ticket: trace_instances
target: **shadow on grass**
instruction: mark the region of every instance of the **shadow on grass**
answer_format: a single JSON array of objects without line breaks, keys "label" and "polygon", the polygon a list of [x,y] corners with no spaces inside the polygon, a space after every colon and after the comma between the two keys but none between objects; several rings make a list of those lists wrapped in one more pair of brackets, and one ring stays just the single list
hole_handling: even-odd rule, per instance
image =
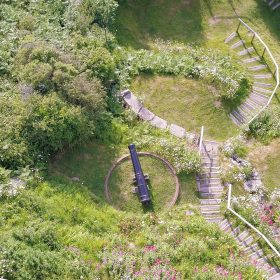
[{"label": "shadow on grass", "polygon": [[201,11],[201,1],[207,1],[207,6],[212,12],[210,0],[191,0],[187,1],[183,0],[160,0],[162,1],[156,0],[152,1],[148,0],[123,0],[120,4],[117,12],[116,21],[117,31],[116,33],[119,43],[127,47],[140,48],[149,48],[149,42],[156,39],[171,40],[187,43],[201,43],[205,40],[203,31]]},{"label": "shadow on grass", "polygon": [[50,161],[49,168],[49,177],[65,183],[70,182],[79,184],[89,189],[92,193],[98,203],[107,203],[104,193],[104,179],[110,167],[117,157],[118,157],[119,151],[106,144],[97,141],[88,144],[73,148],[57,155]]},{"label": "shadow on grass", "polygon": [[276,35],[277,39],[280,40],[280,30],[279,26],[280,22],[280,12],[278,7],[278,10],[274,11],[271,10],[266,2],[262,0],[256,0],[258,9],[258,12],[264,21],[267,27],[270,31],[272,33],[275,35]]}]

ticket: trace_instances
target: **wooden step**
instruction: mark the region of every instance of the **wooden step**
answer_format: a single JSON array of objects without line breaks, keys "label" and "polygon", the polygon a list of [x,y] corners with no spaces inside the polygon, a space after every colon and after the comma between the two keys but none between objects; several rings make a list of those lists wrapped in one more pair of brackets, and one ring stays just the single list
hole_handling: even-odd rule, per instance
[{"label": "wooden step", "polygon": [[253,103],[258,104],[259,107],[262,107],[266,105],[267,103],[267,101],[252,93],[250,96],[250,98],[249,98],[251,102],[255,102]]},{"label": "wooden step", "polygon": [[254,114],[255,109],[252,109],[252,108],[245,105],[244,104],[244,103],[240,105],[239,108],[240,110],[244,111],[247,115],[248,116],[250,117],[251,116]]},{"label": "wooden step", "polygon": [[231,233],[235,238],[241,231],[239,227],[234,228],[231,232]]},{"label": "wooden step", "polygon": [[257,65],[255,66],[251,66],[247,68],[252,71],[257,71],[262,70],[267,68],[267,65]]},{"label": "wooden step", "polygon": [[263,73],[265,74],[261,74],[253,75],[254,80],[255,79],[271,79],[272,78],[272,74],[267,74]]},{"label": "wooden step", "polygon": [[243,247],[247,247],[251,245],[254,240],[253,236],[250,235],[250,236],[246,238],[246,239],[241,242],[240,241],[240,245],[245,246]]},{"label": "wooden step", "polygon": [[203,205],[214,205],[219,204],[221,203],[221,199],[200,199],[200,204]]},{"label": "wooden step", "polygon": [[221,198],[222,194],[223,193],[206,193],[200,192],[200,196],[203,198]]},{"label": "wooden step", "polygon": [[241,105],[237,107],[235,111],[237,112],[247,120],[249,118],[251,114],[251,110],[248,110],[245,106],[245,108]]},{"label": "wooden step", "polygon": [[219,225],[221,230],[224,231],[225,231],[231,227],[232,227],[232,224],[226,219],[225,219],[219,224],[221,225]]},{"label": "wooden step", "polygon": [[201,164],[202,168],[220,168],[218,162],[202,162]]},{"label": "wooden step", "polygon": [[218,204],[213,204],[209,205],[201,205],[199,206],[202,212],[203,211],[209,211],[207,210],[212,211],[216,211],[220,210],[220,205]]},{"label": "wooden step", "polygon": [[205,218],[206,216],[208,217],[211,216],[209,217],[217,216],[215,217],[219,216],[220,217],[221,212],[218,210],[213,211],[215,210],[211,211],[201,211],[202,214]]},{"label": "wooden step", "polygon": [[237,53],[239,56],[243,56],[253,52],[254,50],[254,48],[252,47],[245,49]]},{"label": "wooden step", "polygon": [[216,185],[221,184],[221,182],[220,178],[207,178],[203,177],[205,178],[200,178],[196,181],[201,185],[203,185],[207,184],[212,185]]},{"label": "wooden step", "polygon": [[258,96],[259,98],[264,100],[267,101],[270,97],[259,92],[254,90],[252,93],[254,95]]},{"label": "wooden step", "polygon": [[258,259],[264,255],[264,253],[262,249],[259,249],[259,250],[250,254],[249,253],[249,257],[253,258],[254,259]]},{"label": "wooden step", "polygon": [[220,223],[221,222],[223,218],[221,217],[205,217],[205,219],[209,222],[216,223]]},{"label": "wooden step", "polygon": [[200,192],[205,193],[219,193],[224,191],[224,188],[221,186],[217,187],[200,187],[199,190]]},{"label": "wooden step", "polygon": [[267,83],[258,82],[254,82],[253,85],[253,86],[262,87],[273,87],[273,84]]},{"label": "wooden step", "polygon": [[[267,273],[270,277],[269,279],[271,279],[276,280],[276,279],[279,280],[280,278],[279,270],[276,268],[272,267],[266,271]],[[273,277],[277,277],[275,278],[273,279]]]},{"label": "wooden step", "polygon": [[237,110],[239,109],[237,109],[231,113],[235,118],[239,120],[240,123],[245,123],[246,122],[246,118],[240,114],[241,113]]},{"label": "wooden step", "polygon": [[267,104],[267,100],[264,99],[259,97],[257,94],[253,93],[251,93],[249,98],[250,102],[254,103],[255,104],[260,108]]},{"label": "wooden step", "polygon": [[276,5],[272,7],[272,10],[275,10],[280,7],[280,3],[276,4]]},{"label": "wooden step", "polygon": [[248,58],[242,61],[245,63],[250,63],[258,61],[260,61],[260,57],[250,57],[252,58]]},{"label": "wooden step", "polygon": [[250,112],[257,110],[258,109],[256,105],[254,107],[254,104],[250,102],[249,98],[248,97],[242,105],[247,108],[248,108],[248,110],[252,111]]},{"label": "wooden step", "polygon": [[224,42],[227,43],[233,40],[237,35],[237,34],[238,33],[234,32],[232,33],[226,38]]},{"label": "wooden step", "polygon": [[242,40],[239,41],[235,43],[231,46],[231,49],[234,49],[244,45],[244,41]]},{"label": "wooden step", "polygon": [[211,165],[207,166],[203,165],[202,168],[203,171],[209,172],[210,170],[210,172],[221,171],[221,170],[220,166],[213,166]]},{"label": "wooden step", "polygon": [[237,241],[242,242],[247,236],[248,238],[249,232],[246,230],[244,231],[237,236],[236,239]]},{"label": "wooden step", "polygon": [[217,170],[219,171],[202,172],[200,173],[199,178],[203,179],[206,178],[220,178],[221,170]]},{"label": "wooden step", "polygon": [[243,123],[238,120],[231,112],[229,115],[229,116],[234,123],[238,126],[242,126]]},{"label": "wooden step", "polygon": [[257,266],[262,266],[268,263],[268,259],[266,257],[262,257],[258,259],[255,259],[254,262],[255,262]]},{"label": "wooden step", "polygon": [[247,255],[248,254],[258,251],[260,248],[258,244],[256,243],[254,243],[254,244],[247,247],[244,251]]},{"label": "wooden step", "polygon": [[253,86],[253,90],[257,92],[268,93],[268,94],[272,94],[272,91],[270,90],[268,90],[264,88]]}]

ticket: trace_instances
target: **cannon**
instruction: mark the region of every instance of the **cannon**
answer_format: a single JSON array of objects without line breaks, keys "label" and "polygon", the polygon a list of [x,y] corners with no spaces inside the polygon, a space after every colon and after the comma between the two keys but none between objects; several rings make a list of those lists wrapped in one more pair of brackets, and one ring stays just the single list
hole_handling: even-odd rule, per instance
[{"label": "cannon", "polygon": [[151,198],[149,192],[148,186],[146,181],[148,177],[144,175],[142,169],[137,152],[134,144],[130,144],[128,147],[129,149],[132,162],[134,170],[135,176],[135,182],[137,186],[137,191],[140,197],[140,200],[142,204],[149,204],[151,200]]}]

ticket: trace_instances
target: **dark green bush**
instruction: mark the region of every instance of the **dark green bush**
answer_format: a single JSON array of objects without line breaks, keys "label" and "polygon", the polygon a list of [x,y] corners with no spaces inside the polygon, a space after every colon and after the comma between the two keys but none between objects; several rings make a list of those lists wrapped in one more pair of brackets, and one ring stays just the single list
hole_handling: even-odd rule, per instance
[{"label": "dark green bush", "polygon": [[91,127],[91,123],[83,113],[81,108],[70,105],[63,101],[55,94],[51,94],[45,97],[35,96],[29,100],[30,112],[23,125],[23,134],[25,138],[28,141],[30,149],[36,151],[37,153],[41,151],[45,154],[49,154],[57,151],[66,145],[70,145],[82,139],[87,139],[92,132],[93,134],[93,127]]},{"label": "dark green bush", "polygon": [[34,88],[40,92],[45,93],[51,89],[52,89],[52,81],[51,79],[53,71],[53,67],[50,64],[41,62],[37,60],[35,60],[22,67],[20,73],[20,78],[25,82],[28,84],[31,84]]},{"label": "dark green bush", "polygon": [[102,47],[98,47],[91,51],[88,58],[87,63],[88,68],[92,70],[93,75],[97,76],[98,77],[104,81],[107,81],[113,79],[116,68],[116,67],[113,56],[111,54],[108,50]]},{"label": "dark green bush", "polygon": [[85,73],[84,73],[77,76],[70,82],[66,86],[66,95],[68,99],[72,104],[79,105],[86,108],[92,116],[96,117],[101,113],[105,111],[105,96],[106,94],[100,82],[97,78],[93,77],[90,80]]}]

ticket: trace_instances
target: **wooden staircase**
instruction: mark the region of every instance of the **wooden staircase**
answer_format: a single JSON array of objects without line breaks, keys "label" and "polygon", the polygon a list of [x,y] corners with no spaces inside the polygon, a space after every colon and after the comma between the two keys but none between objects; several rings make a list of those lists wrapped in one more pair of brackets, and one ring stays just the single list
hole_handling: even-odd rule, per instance
[{"label": "wooden staircase", "polygon": [[228,219],[224,219],[220,208],[224,189],[221,182],[220,176],[219,153],[219,143],[212,141],[203,141],[201,150],[202,166],[202,170],[200,174],[197,178],[197,184],[199,193],[201,198],[200,201],[200,209],[202,214],[207,221],[217,223],[220,228],[225,232],[232,235],[242,249],[245,255],[251,260],[252,264],[265,272],[269,280],[280,280],[280,275],[279,270],[271,265],[269,259],[265,254],[258,244],[256,238],[247,230],[242,230],[238,227],[234,227],[232,223]]},{"label": "wooden staircase", "polygon": [[221,183],[220,176],[220,170],[218,152],[219,154],[219,143],[211,141],[203,141],[202,146],[201,152],[202,162],[202,171],[198,177],[197,175],[197,184],[199,193],[201,198],[200,201],[200,208],[203,215],[207,221],[219,223],[223,220],[220,210],[221,199],[223,192],[224,188]]},{"label": "wooden staircase", "polygon": [[264,0],[268,5],[271,9],[273,11],[278,10],[276,9],[280,8],[280,0]]},{"label": "wooden staircase", "polygon": [[247,98],[232,112],[230,113],[230,117],[236,125],[241,126],[249,122],[261,109],[265,107],[268,102],[271,95],[275,86],[275,82],[273,76],[269,70],[266,64],[263,63],[263,59],[257,54],[253,46],[247,47],[244,43],[244,41],[240,38],[238,33],[234,32],[225,40],[225,44],[231,44],[231,49],[235,50],[243,63],[245,64],[253,79],[253,87],[251,92]]}]

